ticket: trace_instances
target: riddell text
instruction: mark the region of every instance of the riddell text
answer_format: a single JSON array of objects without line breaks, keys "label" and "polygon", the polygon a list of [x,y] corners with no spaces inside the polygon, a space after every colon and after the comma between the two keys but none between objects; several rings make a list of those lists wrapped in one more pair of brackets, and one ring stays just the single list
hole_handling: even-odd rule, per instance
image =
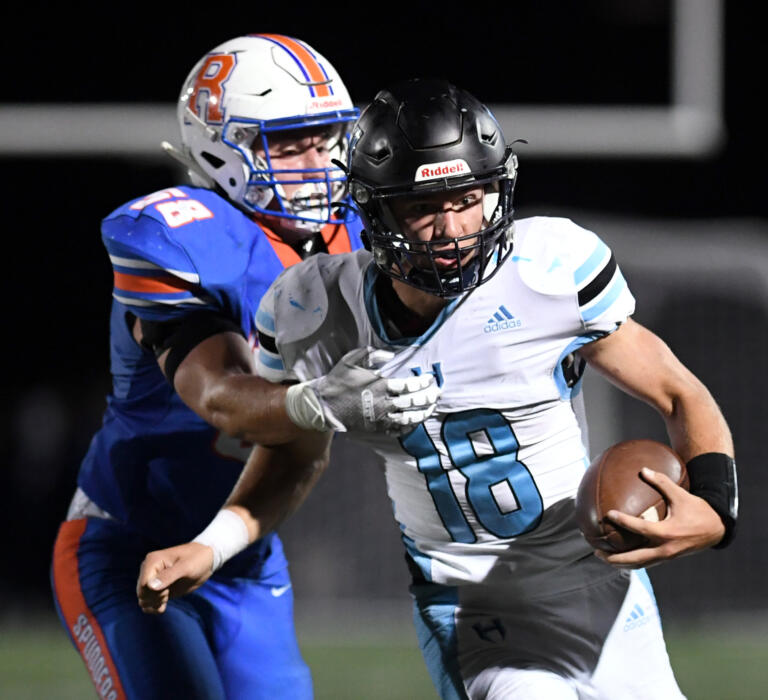
[{"label": "riddell text", "polygon": [[315,100],[311,101],[310,106],[313,109],[329,109],[333,107],[341,106],[343,100],[339,99],[327,99],[323,100]]},{"label": "riddell text", "polygon": [[429,178],[444,175],[451,175],[467,171],[464,163],[458,163],[448,166],[442,166],[435,168],[423,167],[420,174],[422,178]]}]

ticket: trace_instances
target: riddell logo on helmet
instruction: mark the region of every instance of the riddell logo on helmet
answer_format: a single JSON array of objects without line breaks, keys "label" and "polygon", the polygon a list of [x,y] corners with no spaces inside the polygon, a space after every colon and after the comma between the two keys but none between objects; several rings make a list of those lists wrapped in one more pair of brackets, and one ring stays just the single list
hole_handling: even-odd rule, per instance
[{"label": "riddell logo on helmet", "polygon": [[469,174],[471,171],[465,160],[461,159],[454,159],[456,160],[421,165],[417,168],[414,181],[416,182],[438,178],[449,177],[464,174]]},{"label": "riddell logo on helmet", "polygon": [[327,110],[341,106],[343,102],[341,98],[328,98],[326,99],[314,99],[309,101],[308,106],[308,111],[312,112],[313,111]]}]

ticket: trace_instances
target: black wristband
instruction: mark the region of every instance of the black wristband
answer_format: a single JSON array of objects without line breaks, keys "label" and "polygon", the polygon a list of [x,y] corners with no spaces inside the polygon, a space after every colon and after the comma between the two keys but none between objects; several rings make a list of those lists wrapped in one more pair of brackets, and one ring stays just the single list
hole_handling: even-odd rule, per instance
[{"label": "black wristband", "polygon": [[712,452],[699,455],[691,459],[686,466],[690,482],[690,492],[706,501],[717,513],[721,518],[725,526],[725,534],[719,543],[713,546],[714,549],[722,549],[729,545],[735,535],[736,525],[738,514],[738,487],[735,460],[727,454]]}]

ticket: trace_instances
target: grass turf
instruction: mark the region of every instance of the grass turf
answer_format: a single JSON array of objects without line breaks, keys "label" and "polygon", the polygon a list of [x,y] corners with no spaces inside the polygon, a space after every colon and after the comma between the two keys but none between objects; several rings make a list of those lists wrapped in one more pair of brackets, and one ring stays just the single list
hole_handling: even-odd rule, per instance
[{"label": "grass turf", "polygon": [[[403,637],[390,640],[357,641],[353,644],[320,641],[315,635],[302,643],[304,655],[313,672],[317,700],[434,700],[436,696],[414,641],[405,630]],[[734,632],[667,629],[666,633],[670,655],[680,685],[690,700],[756,700],[765,698],[768,685],[768,636]],[[48,621],[30,626],[0,626],[0,697],[18,700],[45,698],[49,700],[67,700],[96,697],[85,670],[61,629]]]}]

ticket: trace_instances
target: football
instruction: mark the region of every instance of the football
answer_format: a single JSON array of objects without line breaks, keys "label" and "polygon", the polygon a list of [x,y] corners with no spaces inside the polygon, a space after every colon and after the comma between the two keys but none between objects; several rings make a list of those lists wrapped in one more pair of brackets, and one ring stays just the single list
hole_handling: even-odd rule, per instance
[{"label": "football", "polygon": [[648,544],[645,537],[618,526],[603,517],[611,509],[658,522],[666,517],[666,502],[661,493],[643,480],[639,471],[644,467],[666,474],[671,480],[685,489],[689,489],[688,475],[684,463],[674,450],[662,443],[647,439],[636,439],[620,442],[608,448],[595,458],[586,471],[580,483],[576,498],[576,517],[578,525],[586,539],[594,548],[612,553],[625,552]]}]

